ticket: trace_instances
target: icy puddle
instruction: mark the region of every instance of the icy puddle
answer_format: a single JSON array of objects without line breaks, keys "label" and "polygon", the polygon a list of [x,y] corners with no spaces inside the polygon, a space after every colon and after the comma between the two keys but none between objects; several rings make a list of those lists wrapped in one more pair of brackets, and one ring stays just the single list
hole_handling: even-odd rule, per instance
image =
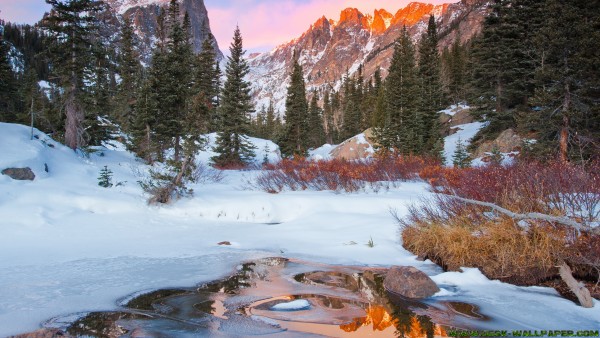
[{"label": "icy puddle", "polygon": [[433,298],[423,302],[410,302],[386,293],[383,288],[383,270],[365,267],[336,266],[279,258],[268,258],[239,266],[237,273],[228,278],[189,289],[167,289],[126,297],[119,303],[120,309],[114,312],[95,312],[51,319],[44,326],[61,328],[73,335],[111,337],[174,337],[272,335],[290,337],[324,336],[335,337],[444,337],[451,328],[475,329],[490,319],[479,313],[477,306],[465,303],[437,301]]}]

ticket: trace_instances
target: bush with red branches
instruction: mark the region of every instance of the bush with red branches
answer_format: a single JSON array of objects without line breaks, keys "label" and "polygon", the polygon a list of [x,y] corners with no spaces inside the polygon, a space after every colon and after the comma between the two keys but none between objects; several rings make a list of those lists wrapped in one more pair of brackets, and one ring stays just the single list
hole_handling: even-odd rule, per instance
[{"label": "bush with red branches", "polygon": [[377,189],[388,186],[394,182],[418,179],[419,173],[424,167],[435,165],[435,160],[414,156],[385,156],[367,160],[351,161],[340,159],[335,159],[327,161],[309,161],[303,158],[285,159],[276,164],[265,165],[261,174],[256,178],[255,185],[260,189],[270,193],[276,193],[286,190],[326,190],[352,192],[364,189],[368,186]]}]

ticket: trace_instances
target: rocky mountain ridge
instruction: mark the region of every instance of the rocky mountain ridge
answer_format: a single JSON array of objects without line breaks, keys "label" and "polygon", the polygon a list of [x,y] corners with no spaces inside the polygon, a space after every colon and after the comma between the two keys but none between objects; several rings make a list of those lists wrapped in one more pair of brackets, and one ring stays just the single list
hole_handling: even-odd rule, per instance
[{"label": "rocky mountain ridge", "polygon": [[[140,54],[142,59],[146,64],[150,61],[154,44],[157,40],[157,18],[159,14],[169,6],[170,0],[104,0],[109,5],[111,17],[108,21],[115,27],[119,28],[124,19],[131,20],[136,34],[139,38]],[[190,18],[194,51],[198,53],[201,49],[201,45],[211,32],[208,13],[203,0],[180,0],[181,18],[187,12]],[[223,55],[219,49],[215,39],[214,46],[217,51],[219,59],[223,59]]]},{"label": "rocky mountain ridge", "polygon": [[378,68],[382,68],[382,76],[386,76],[393,52],[393,43],[405,25],[416,43],[426,29],[430,14],[434,15],[437,21],[441,48],[448,46],[458,37],[464,42],[479,32],[484,18],[488,10],[486,0],[463,0],[456,3],[437,5],[413,2],[400,9],[393,15],[385,9],[375,10],[373,14],[364,14],[354,7],[342,10],[338,21],[323,16],[315,21],[301,36],[277,47],[269,52],[253,56],[249,61],[251,71],[249,79],[253,86],[252,94],[258,109],[272,101],[279,112],[283,113],[285,109],[285,98],[294,52],[304,69],[307,90],[322,90],[328,85],[338,90],[344,74],[353,75],[362,64],[364,77],[368,80]]}]

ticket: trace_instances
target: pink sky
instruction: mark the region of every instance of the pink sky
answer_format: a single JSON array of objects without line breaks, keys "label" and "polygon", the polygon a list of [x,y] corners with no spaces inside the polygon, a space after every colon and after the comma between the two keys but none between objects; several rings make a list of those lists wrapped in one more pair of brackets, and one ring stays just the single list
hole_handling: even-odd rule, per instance
[{"label": "pink sky", "polygon": [[[399,9],[407,5],[411,0],[203,0],[208,10],[212,30],[217,39],[222,50],[226,51],[231,41],[236,24],[239,24],[244,40],[244,47],[252,52],[257,51],[267,51],[276,46],[301,35],[315,21],[323,15],[330,19],[338,20],[340,11],[350,6],[357,8],[362,12],[371,14],[375,9],[384,8],[393,14]],[[0,0],[0,18],[10,21],[25,23],[33,23],[39,20],[48,8],[44,0]],[[420,0],[428,3],[439,4],[449,2],[455,2],[459,0]]]}]

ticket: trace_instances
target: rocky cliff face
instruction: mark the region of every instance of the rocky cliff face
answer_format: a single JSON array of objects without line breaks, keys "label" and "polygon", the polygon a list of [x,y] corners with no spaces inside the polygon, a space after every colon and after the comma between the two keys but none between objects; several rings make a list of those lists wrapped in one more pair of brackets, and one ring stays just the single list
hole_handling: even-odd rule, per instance
[{"label": "rocky cliff face", "polygon": [[434,5],[414,2],[399,10],[394,15],[383,9],[377,10],[372,14],[364,14],[354,8],[348,8],[342,11],[337,21],[324,17],[319,18],[302,36],[278,47],[270,52],[261,54],[250,59],[251,74],[249,79],[253,85],[252,93],[258,108],[272,100],[279,111],[284,112],[286,90],[289,83],[289,72],[294,52],[299,56],[299,61],[303,67],[308,90],[321,89],[330,84],[338,90],[342,78],[346,73],[353,74],[363,65],[365,79],[370,77],[380,66],[385,77],[393,52],[393,43],[399,36],[403,26],[406,26],[415,43],[425,31],[430,14],[436,16],[440,40],[440,49],[450,45],[458,35],[464,42],[479,32],[484,17],[487,12],[487,2],[482,0],[465,0],[453,4]]},{"label": "rocky cliff face", "polygon": [[[140,51],[143,61],[148,62],[152,55],[152,48],[157,39],[157,18],[161,11],[168,7],[170,0],[104,0],[110,7],[115,19],[120,22],[124,19],[132,20],[135,32],[140,40]],[[195,52],[199,52],[203,41],[207,38],[211,30],[207,11],[203,0],[180,0],[181,17],[187,12],[190,18],[193,42]],[[223,57],[215,40],[214,45],[219,54],[217,58],[222,59]]]}]

